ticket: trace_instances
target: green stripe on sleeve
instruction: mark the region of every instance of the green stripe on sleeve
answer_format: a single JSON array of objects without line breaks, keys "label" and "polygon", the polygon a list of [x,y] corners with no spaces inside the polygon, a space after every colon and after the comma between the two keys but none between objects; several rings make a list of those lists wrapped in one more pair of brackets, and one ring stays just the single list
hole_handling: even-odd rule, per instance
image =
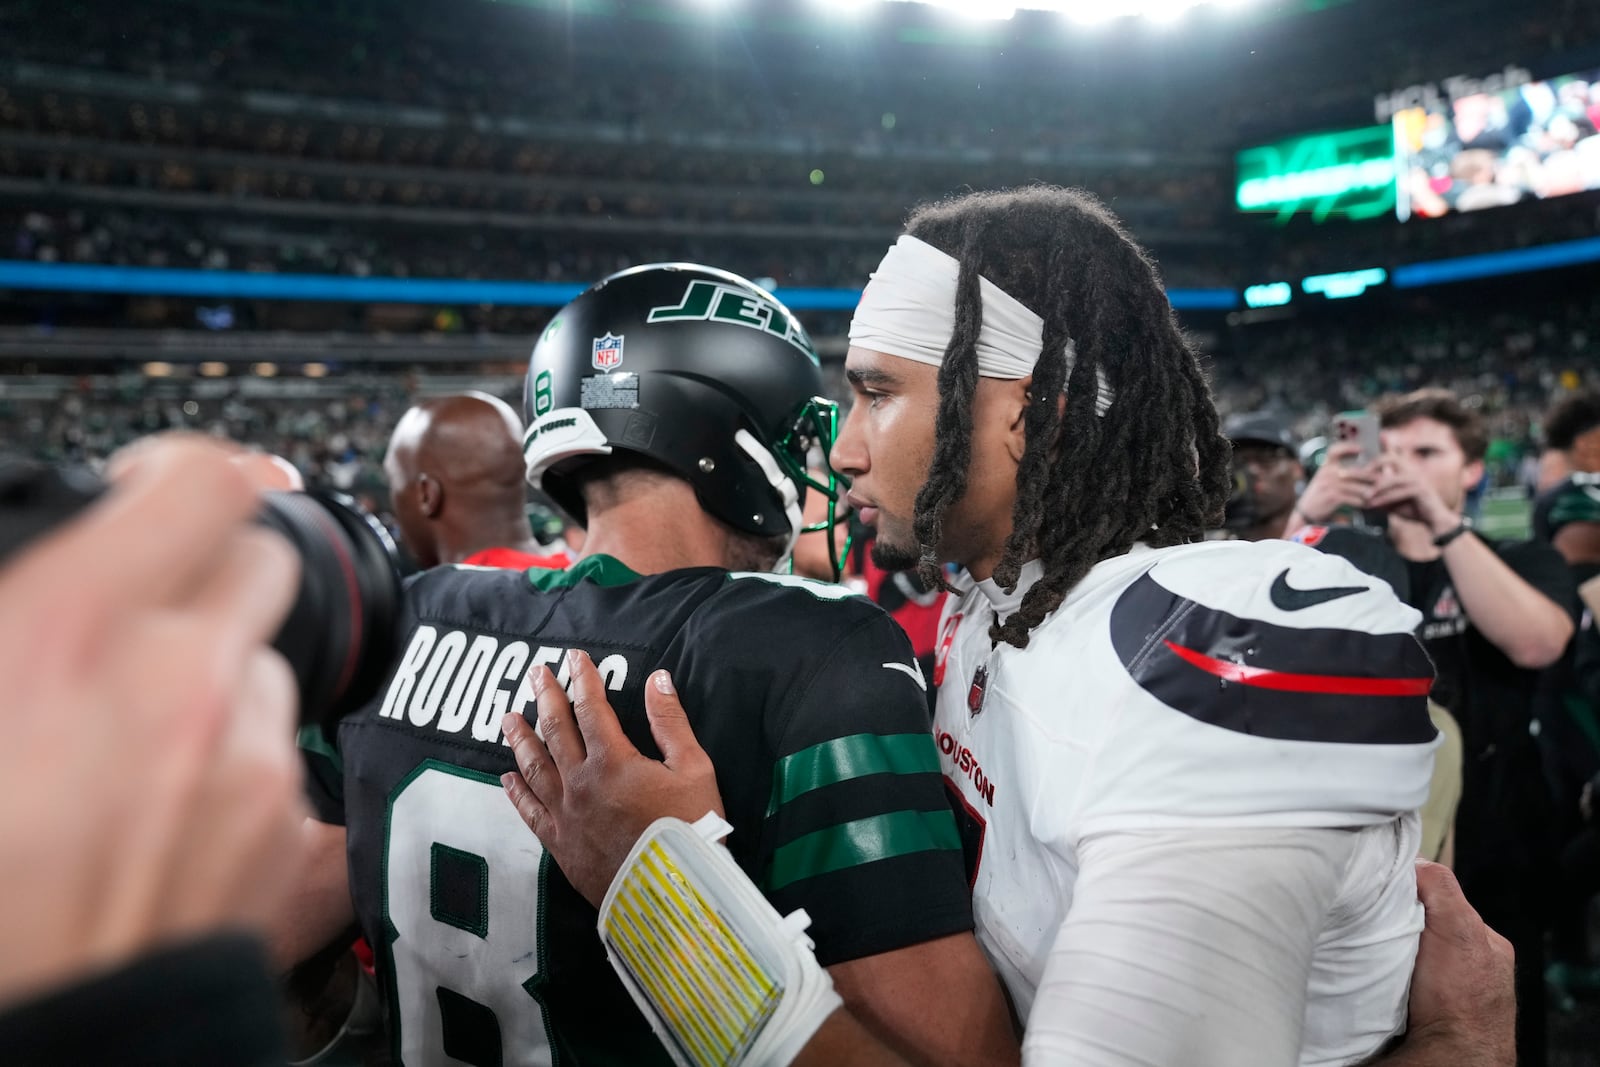
[{"label": "green stripe on sleeve", "polygon": [[961,844],[951,811],[900,811],[856,820],[804,835],[776,849],[763,881],[764,891],[775,891],[799,880],[877,861],[924,851],[961,850]]},{"label": "green stripe on sleeve", "polygon": [[1553,504],[1549,520],[1552,527],[1557,527],[1572,522],[1600,522],[1600,498],[1582,489],[1569,489],[1558,496]]},{"label": "green stripe on sleeve", "polygon": [[766,815],[770,816],[784,804],[807,792],[847,780],[883,773],[906,774],[938,772],[938,757],[930,733],[919,733],[885,735],[864,733],[837,738],[811,746],[781,759],[774,768],[772,793]]}]

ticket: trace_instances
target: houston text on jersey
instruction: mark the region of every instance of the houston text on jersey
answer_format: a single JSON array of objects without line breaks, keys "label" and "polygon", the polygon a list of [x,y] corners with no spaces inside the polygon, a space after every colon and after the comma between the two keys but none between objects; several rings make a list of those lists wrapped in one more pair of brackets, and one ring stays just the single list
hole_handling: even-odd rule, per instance
[{"label": "houston text on jersey", "polygon": [[991,808],[994,803],[994,783],[987,778],[970,749],[960,745],[949,731],[938,730],[935,738],[940,754],[952,764],[953,768],[970,779],[979,793]]}]

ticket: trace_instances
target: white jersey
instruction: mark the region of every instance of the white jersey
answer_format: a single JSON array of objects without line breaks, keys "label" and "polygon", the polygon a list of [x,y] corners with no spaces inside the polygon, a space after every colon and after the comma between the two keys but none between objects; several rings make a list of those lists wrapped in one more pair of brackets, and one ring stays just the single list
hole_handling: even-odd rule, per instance
[{"label": "white jersey", "polygon": [[[1346,841],[1308,921],[1303,1018],[1291,1020],[1303,1064],[1344,1064],[1370,1056],[1402,1028],[1421,917],[1412,864],[1419,834],[1415,812],[1427,795],[1436,738],[1425,704],[1433,667],[1412,635],[1419,617],[1379,583],[1340,560],[1287,542],[1208,542],[1158,550],[1142,547],[1097,565],[1033,633],[1026,650],[990,642],[989,625],[1013,612],[1041,569],[1030,563],[1014,595],[982,582],[948,604],[941,631],[935,735],[945,776],[961,799],[978,937],[1030,1028],[1054,1008],[1034,1002],[1085,864],[1106,841],[1226,840],[1258,834]],[[1102,945],[1103,956],[1130,949]]]}]

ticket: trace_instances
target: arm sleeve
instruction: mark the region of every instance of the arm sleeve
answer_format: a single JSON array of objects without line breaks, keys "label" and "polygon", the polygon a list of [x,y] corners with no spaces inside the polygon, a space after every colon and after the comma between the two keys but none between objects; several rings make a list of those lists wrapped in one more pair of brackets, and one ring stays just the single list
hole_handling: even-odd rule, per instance
[{"label": "arm sleeve", "polygon": [[1139,1067],[1180,1063],[1198,1066],[1290,1065],[1298,1062],[1314,950],[1354,846],[1354,835],[1338,830],[1108,832],[1085,841],[1072,907],[1055,937],[1025,1029],[1024,1061],[1032,1067]]},{"label": "arm sleeve", "polygon": [[8,1062],[47,1067],[113,1062],[129,1067],[210,1067],[219,1063],[245,1067],[281,1067],[287,1058],[277,1018],[277,995],[261,945],[249,938],[230,934],[150,953],[122,968],[0,1013],[0,1045]]},{"label": "arm sleeve", "polygon": [[875,607],[859,615],[812,664],[773,725],[778,740],[757,868],[759,886],[781,913],[804,907],[812,919],[811,935],[823,966],[897,949],[972,928],[969,892],[960,841],[940,772],[927,717],[926,682],[903,632]]},{"label": "arm sleeve", "polygon": [[1524,581],[1577,619],[1579,612],[1579,603],[1572,569],[1556,549],[1545,542],[1527,541],[1496,547],[1501,559]]},{"label": "arm sleeve", "polygon": [[1042,812],[1067,849],[1096,834],[1133,830],[1356,826],[1383,823],[1418,807],[1426,799],[1438,736],[1426,709],[1434,668],[1413,632],[1421,616],[1345,560],[1279,542],[1248,544],[1159,564],[1128,587],[1110,613],[1110,644],[1117,661],[1093,711],[1100,730],[1086,739],[1084,772],[1071,797],[1080,806],[1060,816]]}]

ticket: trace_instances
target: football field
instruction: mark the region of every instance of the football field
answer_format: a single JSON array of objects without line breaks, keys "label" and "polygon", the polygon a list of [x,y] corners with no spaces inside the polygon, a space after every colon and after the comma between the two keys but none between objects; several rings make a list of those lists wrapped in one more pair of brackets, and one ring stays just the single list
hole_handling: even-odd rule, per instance
[{"label": "football field", "polygon": [[1507,539],[1524,539],[1531,535],[1531,504],[1519,487],[1489,491],[1483,499],[1476,528],[1487,537]]}]

